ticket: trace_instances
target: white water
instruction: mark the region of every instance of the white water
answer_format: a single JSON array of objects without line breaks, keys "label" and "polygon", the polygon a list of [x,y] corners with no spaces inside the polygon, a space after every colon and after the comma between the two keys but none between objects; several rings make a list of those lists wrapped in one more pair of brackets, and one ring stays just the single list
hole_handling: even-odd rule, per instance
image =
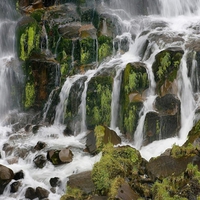
[{"label": "white water", "polygon": [[[153,110],[153,101],[156,97],[155,90],[155,82],[151,67],[157,53],[167,47],[174,46],[185,48],[184,42],[180,41],[173,41],[166,43],[159,38],[158,35],[167,33],[170,38],[182,34],[185,40],[192,38],[198,38],[198,30],[192,29],[194,26],[198,27],[200,19],[199,11],[200,5],[200,0],[158,0],[156,5],[160,6],[159,12],[156,8],[148,11],[152,14],[156,9],[155,15],[143,16],[132,15],[131,9],[134,4],[135,0],[113,0],[112,9],[107,6],[102,8],[103,11],[116,16],[121,26],[124,33],[121,35],[117,35],[118,40],[127,37],[130,43],[129,50],[122,55],[118,52],[113,54],[113,58],[108,62],[103,64],[96,69],[87,72],[83,75],[76,75],[72,77],[68,77],[60,93],[60,102],[57,107],[55,121],[53,126],[40,128],[38,134],[27,133],[23,130],[17,133],[12,133],[11,127],[0,127],[0,144],[2,156],[0,163],[7,166],[16,172],[22,169],[25,174],[25,178],[22,182],[22,186],[16,194],[9,194],[9,185],[0,199],[23,199],[26,187],[36,187],[40,186],[50,190],[49,178],[58,177],[63,181],[61,187],[57,188],[55,194],[50,193],[49,200],[58,200],[65,191],[65,184],[69,175],[80,172],[92,169],[94,163],[99,160],[100,156],[92,157],[88,154],[83,152],[85,145],[85,140],[84,138],[86,129],[85,118],[86,93],[89,80],[102,68],[107,67],[117,66],[113,89],[112,109],[111,128],[118,130],[116,117],[117,109],[114,105],[118,104],[119,96],[120,73],[128,62],[143,61],[147,66],[150,83],[150,87],[148,91],[146,100],[144,103],[144,107],[141,111],[141,115],[135,135],[133,147],[140,149],[141,155],[148,160],[152,157],[159,155],[174,144],[183,144],[187,136],[188,132],[192,127],[195,119],[195,110],[198,106],[199,100],[195,101],[193,97],[191,80],[187,77],[186,54],[184,54],[178,76],[178,93],[181,103],[181,120],[182,127],[178,137],[156,141],[142,148],[143,134],[143,123],[147,112]],[[83,76],[87,77],[84,90],[82,96],[82,102],[80,106],[81,122],[81,134],[69,137],[64,137],[62,133],[65,127],[63,124],[65,109],[70,90],[73,84]],[[0,73],[0,96],[5,100],[0,102],[0,116],[10,109],[6,103],[9,97],[8,85],[2,83],[8,83],[5,79],[8,70],[6,63],[14,57],[14,30],[9,28],[9,34],[11,41],[11,45],[0,39],[0,62],[1,66]],[[69,164],[54,167],[49,161],[43,169],[37,169],[34,165],[33,160],[37,154],[41,154],[50,149],[58,149],[70,146],[74,155],[73,161]],[[44,141],[47,145],[44,150],[34,153],[30,151],[27,157],[23,159],[19,158],[17,162],[10,164],[10,160],[17,157],[14,152],[10,155],[6,155],[2,149],[4,144],[8,143],[16,148],[21,148],[30,149],[35,146],[38,141]],[[145,40],[151,33],[157,35],[157,42],[151,40],[143,57],[139,56],[139,51]],[[166,27],[150,28],[157,22],[166,22]],[[11,19],[5,20],[4,16],[4,21],[0,20],[0,32],[4,22],[8,21],[10,28],[14,23]],[[148,35],[139,37],[140,33],[145,30],[150,31]],[[132,40],[131,35],[136,35],[136,41]],[[150,50],[154,53],[147,57]]]}]

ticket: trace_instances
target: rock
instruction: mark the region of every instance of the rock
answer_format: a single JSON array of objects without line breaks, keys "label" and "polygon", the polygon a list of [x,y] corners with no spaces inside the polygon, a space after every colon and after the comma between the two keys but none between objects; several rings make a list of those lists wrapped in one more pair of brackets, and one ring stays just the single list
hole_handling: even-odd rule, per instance
[{"label": "rock", "polygon": [[68,186],[71,188],[78,188],[82,190],[85,194],[89,194],[95,191],[95,187],[91,177],[91,171],[87,171],[80,173],[71,175],[69,178],[69,182],[68,180],[67,185]]},{"label": "rock", "polygon": [[29,186],[26,190],[25,194],[25,198],[33,200],[33,199],[37,198],[36,192],[34,188],[30,187]]},{"label": "rock", "polygon": [[79,37],[82,39],[89,37],[89,38],[96,39],[97,37],[96,32],[97,34],[97,32],[96,28],[92,25],[90,24],[86,24],[88,25],[84,25],[80,27],[79,32]]},{"label": "rock", "polygon": [[192,162],[193,159],[194,158],[189,156],[187,157],[174,158],[170,156],[158,156],[160,157],[150,159],[150,160],[147,164],[146,168],[148,176],[151,177],[152,180],[160,179],[173,175],[173,176],[177,176],[179,175],[186,170],[187,166],[188,163]]},{"label": "rock", "polygon": [[13,193],[17,192],[19,188],[21,185],[22,184],[18,181],[16,181],[12,183],[10,187],[10,192]]},{"label": "rock", "polygon": [[114,145],[120,144],[121,142],[121,138],[117,135],[115,131],[112,130],[105,126],[97,126],[94,131],[93,133],[93,131],[88,134],[86,140],[86,147],[88,151],[92,154],[94,154],[102,150],[102,149],[106,144],[110,143]]},{"label": "rock", "polygon": [[52,150],[48,151],[47,155],[47,159],[51,161],[54,165],[58,165],[71,162],[73,157],[73,153],[72,152],[69,148],[64,148],[66,149],[58,150]]},{"label": "rock", "polygon": [[15,173],[14,176],[14,178],[12,179],[16,180],[23,179],[24,178],[24,174],[23,170],[19,170],[21,171]]},{"label": "rock", "polygon": [[66,136],[73,136],[74,134],[74,132],[68,127],[67,127],[63,130],[63,134]]},{"label": "rock", "polygon": [[11,169],[6,167],[7,166],[0,165],[0,194],[2,194],[5,188],[10,181],[14,178],[14,174],[12,170]]},{"label": "rock", "polygon": [[81,28],[81,24],[78,22],[75,22],[61,26],[58,28],[58,32],[65,38],[69,39],[78,38],[79,36],[79,29]]},{"label": "rock", "polygon": [[68,148],[60,150],[59,155],[59,159],[60,159],[62,163],[67,163],[72,162],[73,156],[73,155],[72,151]]},{"label": "rock", "polygon": [[60,178],[56,177],[52,178],[50,180],[50,185],[53,187],[59,187],[61,185],[61,181]]},{"label": "rock", "polygon": [[117,193],[115,197],[116,198],[122,200],[131,200],[138,199],[139,197],[139,195],[131,189],[131,188],[127,182],[125,182],[121,185],[120,186],[117,191]]},{"label": "rock", "polygon": [[34,148],[34,149],[39,151],[40,150],[41,150],[46,147],[46,143],[39,141],[38,141],[35,147]]},{"label": "rock", "polygon": [[45,156],[43,155],[39,155],[35,157],[33,161],[38,168],[43,168],[46,164],[47,161]]},{"label": "rock", "polygon": [[36,190],[36,195],[39,199],[39,200],[43,199],[48,198],[50,192],[47,190],[41,187],[37,187]]}]

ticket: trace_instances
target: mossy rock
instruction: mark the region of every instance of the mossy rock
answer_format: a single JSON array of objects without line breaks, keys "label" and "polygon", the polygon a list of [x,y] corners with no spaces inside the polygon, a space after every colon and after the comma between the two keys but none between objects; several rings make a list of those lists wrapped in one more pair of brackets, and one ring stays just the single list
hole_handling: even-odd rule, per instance
[{"label": "mossy rock", "polygon": [[139,99],[139,102],[137,98],[131,98],[132,94],[139,94],[143,95],[143,92],[147,89],[149,85],[148,76],[146,69],[145,64],[141,63],[128,63],[122,75],[121,93],[120,97],[121,107],[121,111],[120,115],[121,115],[120,119],[121,119],[120,125],[122,130],[127,134],[128,134],[132,135],[136,129],[139,117],[139,113],[143,105],[142,96],[140,101]]},{"label": "mossy rock", "polygon": [[96,125],[100,125],[101,124],[109,126],[111,118],[111,108],[112,90],[113,78],[110,76],[98,76],[91,78],[91,79],[88,85],[88,87],[86,101],[86,123],[88,128],[92,128],[93,129]]},{"label": "mossy rock", "polygon": [[82,65],[91,63],[96,61],[97,60],[96,57],[97,48],[96,43],[96,39],[90,38],[92,37],[88,37],[83,39],[80,41],[80,47],[81,51],[80,52],[81,54],[80,58],[80,62]]},{"label": "mossy rock", "polygon": [[36,52],[40,51],[39,43],[40,35],[40,28],[38,25],[36,20],[30,17],[25,17],[18,23],[17,30],[17,38],[18,54],[19,58],[24,61],[30,57],[31,53],[35,51]]},{"label": "mossy rock", "polygon": [[177,72],[180,66],[181,61],[183,54],[184,53],[182,49],[176,48],[172,49],[167,49],[162,51],[155,56],[155,61],[152,66],[153,71],[157,85],[157,90],[159,94],[161,91],[161,87],[164,83],[167,80],[171,82],[173,82],[177,75]]},{"label": "mossy rock", "polygon": [[195,199],[199,198],[200,194],[200,173],[197,167],[190,163],[187,166],[186,170],[178,176],[170,175],[172,176],[167,177],[162,180],[157,180],[154,184],[152,188],[153,199],[166,199],[173,200],[175,199],[180,200]]},{"label": "mossy rock", "polygon": [[112,190],[111,186],[115,178],[118,177],[127,178],[134,175],[135,174],[137,174],[139,167],[142,161],[139,151],[129,146],[114,147],[107,145],[103,150],[101,160],[94,165],[92,172],[92,179],[95,185],[97,191],[102,194],[109,194]]},{"label": "mossy rock", "polygon": [[112,55],[113,48],[112,39],[113,38],[109,37],[103,35],[99,37],[98,38],[98,58],[99,62],[102,62],[104,58],[105,59],[107,57]]},{"label": "mossy rock", "polygon": [[187,147],[190,143],[197,147],[199,148],[197,149],[200,149],[198,146],[200,145],[198,145],[196,146],[195,141],[197,141],[198,143],[200,136],[200,119],[193,127],[191,131],[189,132],[187,141],[184,143],[185,144],[183,145]]}]

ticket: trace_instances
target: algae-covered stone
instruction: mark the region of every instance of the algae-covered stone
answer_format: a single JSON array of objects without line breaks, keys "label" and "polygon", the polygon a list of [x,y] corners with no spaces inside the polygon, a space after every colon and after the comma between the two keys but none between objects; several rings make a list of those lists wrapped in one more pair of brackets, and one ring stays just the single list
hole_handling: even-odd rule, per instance
[{"label": "algae-covered stone", "polygon": [[18,47],[19,48],[18,53],[19,58],[24,61],[29,57],[33,50],[34,51],[38,51],[39,49],[39,35],[38,33],[40,28],[39,27],[37,23],[33,18],[29,17],[24,17],[19,22],[17,28],[17,43],[19,44]]},{"label": "algae-covered stone", "polygon": [[139,151],[129,146],[113,147],[112,147],[108,145],[104,148],[102,156],[100,161],[95,164],[92,171],[92,179],[95,185],[97,191],[101,193],[102,194],[109,194],[110,191],[112,191],[111,185],[112,185],[113,180],[117,177],[127,178],[131,176],[137,172],[142,161]]},{"label": "algae-covered stone", "polygon": [[141,63],[128,63],[123,73],[122,78],[121,93],[120,97],[121,107],[121,126],[123,131],[127,134],[133,134],[136,128],[139,117],[139,113],[141,109],[143,104],[144,94],[145,90],[147,89],[149,85],[148,76],[146,69],[145,64]]},{"label": "algae-covered stone", "polygon": [[101,75],[103,76],[97,76],[92,78],[89,83],[88,86],[86,102],[86,123],[89,129],[90,128],[94,128],[96,126],[94,125],[99,125],[101,124],[109,126],[111,117],[111,106],[112,90],[113,78],[110,76],[105,76]]},{"label": "algae-covered stone", "polygon": [[[178,69],[179,69],[181,61],[183,55],[183,51],[184,50],[175,48],[173,49],[167,49],[162,51],[155,56],[155,62],[154,62],[152,67],[155,78],[155,80],[157,84],[157,90],[160,95],[161,93],[161,87],[166,83],[164,82],[169,81],[172,83],[176,78]],[[170,88],[167,89],[170,90]]]},{"label": "algae-covered stone", "polygon": [[105,126],[99,125],[95,127],[94,132],[92,130],[87,136],[86,143],[86,147],[88,151],[92,154],[95,154],[100,152],[107,144],[112,145],[116,145],[121,143],[121,139],[117,134],[116,132],[112,130]]}]

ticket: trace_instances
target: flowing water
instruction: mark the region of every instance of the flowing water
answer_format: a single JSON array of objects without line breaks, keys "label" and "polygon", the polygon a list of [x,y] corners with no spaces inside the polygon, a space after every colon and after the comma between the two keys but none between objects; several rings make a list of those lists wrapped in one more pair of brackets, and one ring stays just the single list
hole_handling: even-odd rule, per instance
[{"label": "flowing water", "polygon": [[[186,43],[191,39],[199,39],[200,15],[200,0],[157,0],[153,3],[149,0],[145,1],[137,0],[111,0],[107,3],[103,1],[99,7],[102,12],[110,15],[117,19],[119,25],[116,39],[120,43],[125,37],[129,43],[125,53],[121,54],[122,49],[114,50],[112,58],[110,60],[103,63],[95,69],[87,72],[83,75],[77,75],[67,78],[60,93],[60,102],[57,106],[54,124],[50,127],[42,127],[36,135],[31,132],[22,130],[14,134],[10,135],[12,131],[9,126],[0,125],[0,148],[3,149],[5,142],[22,152],[25,148],[29,152],[27,156],[17,158],[16,152],[6,153],[1,149],[1,154],[0,164],[7,166],[15,172],[22,170],[24,171],[25,177],[18,192],[14,194],[10,194],[9,185],[0,199],[23,199],[26,188],[40,186],[50,191],[49,178],[58,177],[62,180],[62,185],[56,189],[56,193],[50,193],[49,200],[58,200],[65,191],[65,186],[68,176],[74,173],[80,172],[92,169],[94,163],[98,161],[101,155],[93,157],[82,151],[85,147],[85,138],[86,126],[85,122],[86,114],[86,95],[88,83],[95,74],[104,68],[116,66],[116,74],[113,85],[110,126],[121,135],[116,119],[119,103],[119,86],[121,82],[121,74],[127,63],[141,61],[146,63],[150,85],[144,105],[140,113],[140,119],[135,134],[133,143],[129,144],[140,150],[142,156],[148,160],[152,157],[160,154],[175,143],[181,145],[186,139],[188,132],[192,127],[195,119],[195,111],[198,107],[199,101],[199,82],[196,70],[197,64],[194,59],[192,63],[192,70],[188,74]],[[156,141],[144,147],[142,146],[143,138],[143,126],[146,113],[153,110],[153,102],[156,97],[155,90],[156,85],[151,67],[157,53],[169,47],[180,47],[185,51],[178,74],[178,91],[177,95],[181,102],[181,129],[177,137]],[[4,118],[5,114],[9,112],[13,108],[9,102],[11,91],[10,87],[13,73],[18,78],[19,72],[16,63],[14,40],[16,21],[16,17],[13,13],[13,8],[10,1],[2,2],[1,0],[0,8],[4,11],[0,13],[0,94],[1,99],[0,104],[0,118]],[[81,119],[79,130],[81,130],[80,134],[68,137],[64,137],[62,133],[64,129],[64,115],[69,94],[71,88],[76,81],[84,77],[86,78],[79,108],[79,112]],[[49,163],[42,169],[35,168],[33,161],[36,156],[52,148],[57,149],[68,147],[69,145],[72,150],[74,155],[73,161],[69,164],[56,167]],[[30,149],[36,145],[38,141],[44,141],[47,145],[43,151],[35,152]],[[141,54],[144,45],[147,37],[151,38],[145,52]],[[44,119],[51,103],[51,95],[45,107]],[[103,24],[103,32],[107,31],[106,19]],[[169,39],[164,41],[158,36],[164,35]],[[149,31],[146,35],[142,34],[145,31]],[[48,50],[48,44],[44,47]],[[172,39],[170,38],[181,38],[183,39]],[[72,62],[73,60],[73,53],[72,51]],[[127,144],[124,140],[123,144]]]}]

